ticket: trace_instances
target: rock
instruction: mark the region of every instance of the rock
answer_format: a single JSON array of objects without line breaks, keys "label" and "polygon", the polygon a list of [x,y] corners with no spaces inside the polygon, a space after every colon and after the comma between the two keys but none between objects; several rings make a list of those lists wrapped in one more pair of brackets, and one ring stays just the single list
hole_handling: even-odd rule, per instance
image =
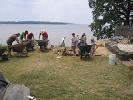
[{"label": "rock", "polygon": [[30,100],[26,97],[30,95],[30,91],[29,88],[28,88],[23,85],[16,85],[12,86],[10,85],[7,89],[4,96],[3,100]]}]

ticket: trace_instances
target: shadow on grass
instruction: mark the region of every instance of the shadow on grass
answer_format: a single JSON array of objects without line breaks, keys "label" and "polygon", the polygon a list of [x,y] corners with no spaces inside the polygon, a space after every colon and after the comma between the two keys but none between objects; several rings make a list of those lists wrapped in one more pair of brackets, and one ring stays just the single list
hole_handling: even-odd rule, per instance
[{"label": "shadow on grass", "polygon": [[41,54],[42,53],[47,53],[51,51],[51,50],[48,49],[44,51],[39,50]]},{"label": "shadow on grass", "polygon": [[0,60],[0,63],[5,63],[9,61],[9,59],[7,60]]},{"label": "shadow on grass", "polygon": [[89,62],[94,60],[94,58],[87,58],[83,57],[81,60],[81,61],[85,61]]},{"label": "shadow on grass", "polygon": [[9,57],[10,61],[11,60],[15,58],[19,59],[31,57],[29,55],[23,56],[16,54],[14,55]]},{"label": "shadow on grass", "polygon": [[0,63],[7,63],[13,59],[25,59],[29,57],[30,56],[21,56],[16,55],[12,56],[7,58],[9,59],[4,60],[0,60]]}]

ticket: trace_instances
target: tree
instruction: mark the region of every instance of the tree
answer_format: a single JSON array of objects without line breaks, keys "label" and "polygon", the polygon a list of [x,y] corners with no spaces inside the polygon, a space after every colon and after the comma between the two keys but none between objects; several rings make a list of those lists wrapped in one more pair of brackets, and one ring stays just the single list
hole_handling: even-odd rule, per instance
[{"label": "tree", "polygon": [[93,23],[91,23],[90,27],[92,28],[90,29],[94,31],[94,35],[98,37],[105,35],[108,37],[110,37],[114,32],[116,24],[117,25],[121,25],[128,26],[133,25],[133,0],[89,0],[89,6],[92,10],[93,16],[93,21],[94,19]]}]

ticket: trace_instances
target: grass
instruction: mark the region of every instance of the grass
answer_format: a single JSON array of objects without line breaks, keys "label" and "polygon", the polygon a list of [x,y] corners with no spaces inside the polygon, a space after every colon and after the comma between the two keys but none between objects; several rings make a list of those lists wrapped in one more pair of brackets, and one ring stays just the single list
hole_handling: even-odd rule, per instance
[{"label": "grass", "polygon": [[52,52],[44,53],[40,53],[38,50],[31,53],[29,53],[29,57],[25,58],[16,57],[10,58],[10,60],[6,62],[0,62],[0,71],[3,72],[6,77],[14,84],[24,84],[31,89],[31,94],[37,98],[37,100],[132,100],[133,98],[133,72],[126,67],[127,66],[120,65],[116,65],[114,66],[108,65],[108,58],[104,57],[95,57],[91,59],[85,61],[81,61],[78,57],[72,57],[68,56],[64,57],[61,59],[56,59],[57,55]]}]

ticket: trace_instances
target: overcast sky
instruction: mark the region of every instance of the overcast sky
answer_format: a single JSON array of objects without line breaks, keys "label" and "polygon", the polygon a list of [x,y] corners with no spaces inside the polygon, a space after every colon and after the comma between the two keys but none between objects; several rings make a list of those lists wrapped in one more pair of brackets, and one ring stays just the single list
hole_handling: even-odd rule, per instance
[{"label": "overcast sky", "polygon": [[92,22],[92,15],[91,10],[88,5],[88,0],[0,0],[1,1],[0,6],[0,21],[25,21],[29,20],[38,21],[54,21],[69,22],[83,24],[88,24]]}]

